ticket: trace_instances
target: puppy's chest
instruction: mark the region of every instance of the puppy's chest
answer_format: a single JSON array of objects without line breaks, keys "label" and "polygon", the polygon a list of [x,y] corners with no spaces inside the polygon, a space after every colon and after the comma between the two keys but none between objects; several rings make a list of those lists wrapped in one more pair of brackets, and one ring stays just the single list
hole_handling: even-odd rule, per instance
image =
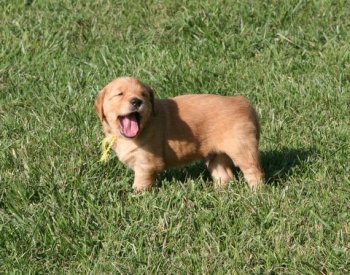
[{"label": "puppy's chest", "polygon": [[133,168],[137,159],[137,155],[138,147],[135,145],[131,143],[119,141],[118,141],[114,144],[113,148],[117,155],[119,160],[131,168]]},{"label": "puppy's chest", "polygon": [[130,168],[134,170],[138,167],[145,167],[154,166],[156,162],[153,161],[155,158],[154,154],[143,149],[143,148],[132,142],[126,141],[117,142],[114,144],[113,148],[117,155],[120,161],[122,162]]}]

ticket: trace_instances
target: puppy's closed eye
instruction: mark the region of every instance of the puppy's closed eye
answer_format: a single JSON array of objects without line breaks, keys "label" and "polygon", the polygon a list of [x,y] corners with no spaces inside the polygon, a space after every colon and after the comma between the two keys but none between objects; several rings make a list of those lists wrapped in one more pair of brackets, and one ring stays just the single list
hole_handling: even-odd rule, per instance
[{"label": "puppy's closed eye", "polygon": [[123,92],[119,92],[121,93],[115,94],[108,98],[110,99],[107,100],[111,100],[116,97],[120,97],[123,96]]}]

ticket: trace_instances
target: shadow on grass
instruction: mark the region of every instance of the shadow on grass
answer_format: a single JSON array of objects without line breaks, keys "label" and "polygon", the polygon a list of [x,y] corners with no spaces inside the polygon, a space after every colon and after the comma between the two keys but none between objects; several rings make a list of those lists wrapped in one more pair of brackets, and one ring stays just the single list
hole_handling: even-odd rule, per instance
[{"label": "shadow on grass", "polygon": [[[265,174],[265,179],[267,184],[276,186],[281,185],[293,174],[293,168],[300,166],[310,157],[316,154],[316,150],[312,148],[294,149],[296,148],[283,148],[278,150],[266,151],[261,153],[261,161]],[[161,181],[156,184],[161,187],[163,180],[170,181],[174,180],[184,182],[191,180],[197,180],[201,177],[205,182],[212,181],[210,174],[205,165],[204,162],[196,162],[195,164],[185,167],[170,169],[160,174]],[[234,167],[233,170],[234,174],[237,180],[239,172],[238,168]]]},{"label": "shadow on grass", "polygon": [[203,161],[199,161],[195,163],[194,164],[178,168],[175,168],[167,170],[161,173],[160,178],[161,176],[161,180],[171,181],[174,180],[182,182],[185,182],[191,180],[197,180],[200,178],[207,182],[207,181],[211,181],[211,177],[209,172],[206,167],[206,166]]},{"label": "shadow on grass", "polygon": [[270,151],[262,152],[261,155],[261,161],[263,168],[265,172],[265,177],[267,184],[278,186],[279,185],[283,185],[283,182],[287,180],[287,178],[291,176],[293,172],[293,168],[295,168],[303,165],[303,162],[307,161],[308,158],[311,157],[317,153],[316,148],[304,148],[300,149],[290,148],[282,148],[282,149]]}]

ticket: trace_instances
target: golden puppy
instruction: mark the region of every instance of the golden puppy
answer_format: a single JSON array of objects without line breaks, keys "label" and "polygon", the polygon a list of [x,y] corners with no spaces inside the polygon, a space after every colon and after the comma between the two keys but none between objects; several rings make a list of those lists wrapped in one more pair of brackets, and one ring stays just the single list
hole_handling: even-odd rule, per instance
[{"label": "golden puppy", "polygon": [[155,180],[157,173],[167,168],[187,164],[196,160],[204,160],[214,180],[220,184],[226,184],[232,179],[233,175],[231,168],[233,164],[240,168],[250,187],[254,189],[263,183],[263,173],[260,163],[258,146],[259,138],[259,125],[255,111],[246,99],[240,96],[228,97],[216,95],[185,95],[167,99],[154,99],[153,91],[146,85],[131,77],[122,77],[113,81],[101,90],[97,97],[95,104],[96,110],[102,123],[106,136],[115,136],[115,141],[112,147],[121,161],[132,169],[135,173],[133,188],[138,191],[149,188]]}]

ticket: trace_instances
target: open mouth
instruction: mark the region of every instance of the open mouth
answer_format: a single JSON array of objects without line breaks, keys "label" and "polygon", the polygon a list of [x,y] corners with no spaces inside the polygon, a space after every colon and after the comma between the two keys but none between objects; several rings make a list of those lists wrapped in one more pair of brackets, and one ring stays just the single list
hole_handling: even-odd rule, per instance
[{"label": "open mouth", "polygon": [[140,123],[141,117],[139,113],[138,112],[134,112],[123,116],[118,116],[118,118],[120,125],[120,131],[122,135],[129,138],[133,138],[136,137],[139,132],[140,128]]}]

